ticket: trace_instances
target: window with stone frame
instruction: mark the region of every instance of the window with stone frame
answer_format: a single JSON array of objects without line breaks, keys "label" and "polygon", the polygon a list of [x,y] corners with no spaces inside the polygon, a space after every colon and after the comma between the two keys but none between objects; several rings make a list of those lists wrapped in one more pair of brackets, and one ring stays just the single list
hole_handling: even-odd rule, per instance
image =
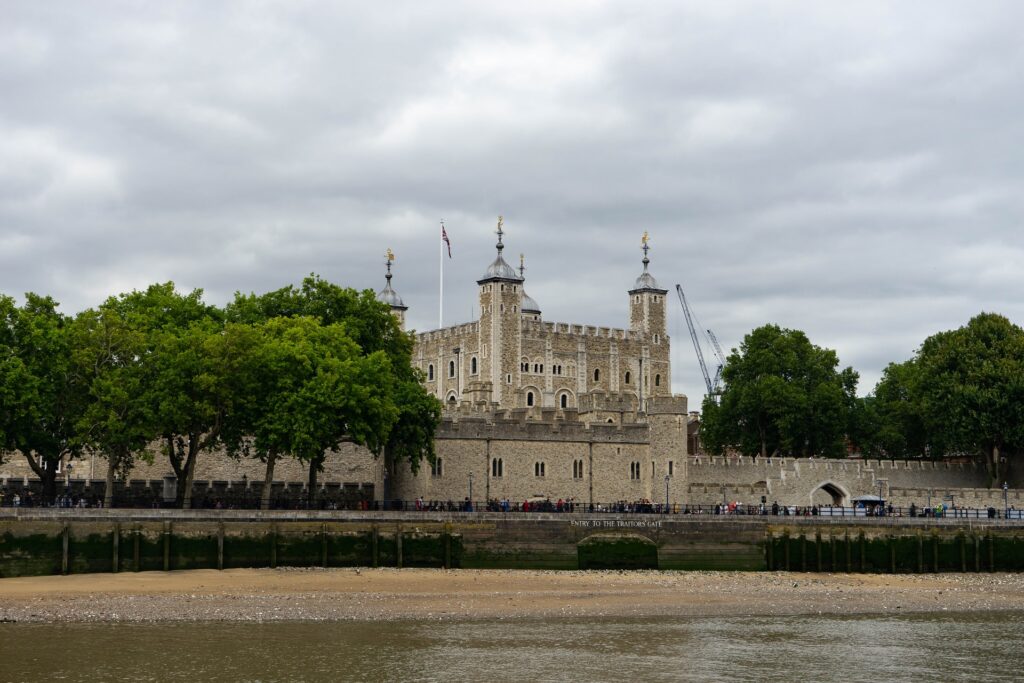
[{"label": "window with stone frame", "polygon": [[431,476],[436,478],[437,477],[443,477],[443,459],[440,457],[436,457],[433,463],[431,463]]}]

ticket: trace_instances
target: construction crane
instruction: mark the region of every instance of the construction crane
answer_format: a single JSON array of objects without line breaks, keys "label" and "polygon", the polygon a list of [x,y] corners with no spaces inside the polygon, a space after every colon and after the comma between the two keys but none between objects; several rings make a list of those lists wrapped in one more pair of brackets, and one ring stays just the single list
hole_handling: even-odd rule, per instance
[{"label": "construction crane", "polygon": [[676,289],[683,311],[707,389],[707,393],[714,401],[718,402],[721,392],[720,385],[724,361],[721,350],[716,338],[710,330],[706,330],[705,334],[708,338],[718,363],[713,379],[709,372],[693,318],[692,314],[681,285],[677,284]]}]

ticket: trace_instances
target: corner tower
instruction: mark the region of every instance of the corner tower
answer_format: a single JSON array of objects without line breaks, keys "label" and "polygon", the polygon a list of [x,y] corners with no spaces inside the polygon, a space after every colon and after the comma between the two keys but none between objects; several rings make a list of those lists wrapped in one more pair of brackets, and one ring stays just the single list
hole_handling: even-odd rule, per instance
[{"label": "corner tower", "polygon": [[661,289],[653,276],[649,271],[649,263],[648,252],[650,248],[648,235],[646,231],[642,238],[642,249],[644,253],[642,274],[636,279],[634,288],[628,292],[630,297],[630,327],[632,331],[644,333],[648,336],[659,335],[664,336],[666,329],[666,300],[667,290]]},{"label": "corner tower", "polygon": [[654,396],[671,396],[670,348],[667,333],[666,308],[668,291],[661,288],[649,270],[649,238],[646,230],[642,236],[643,270],[635,282],[634,288],[628,292],[630,299],[630,329],[642,342],[642,350],[637,369],[641,381],[640,392],[641,406],[645,405],[648,398]]},{"label": "corner tower", "polygon": [[397,319],[402,330],[405,330],[405,313],[408,308],[404,303],[402,299],[392,287],[391,282],[392,279],[391,264],[396,259],[390,247],[386,252],[386,285],[381,291],[377,293],[377,300],[390,306],[391,312]]},{"label": "corner tower", "polygon": [[503,258],[503,217],[499,217],[497,228],[497,256],[479,281],[481,369],[482,380],[492,382],[492,400],[502,407],[513,407],[515,403],[515,389],[519,384],[519,360],[522,344],[521,308],[522,304],[522,280]]}]

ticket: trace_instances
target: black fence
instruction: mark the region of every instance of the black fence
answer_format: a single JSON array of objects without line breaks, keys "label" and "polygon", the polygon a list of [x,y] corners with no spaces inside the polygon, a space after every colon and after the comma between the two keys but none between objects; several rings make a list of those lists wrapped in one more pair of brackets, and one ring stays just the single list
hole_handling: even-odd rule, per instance
[{"label": "black fence", "polygon": [[[56,496],[43,496],[40,481],[8,480],[0,489],[0,507],[100,508],[104,506],[106,486],[105,480],[73,480],[65,486],[62,481]],[[372,485],[325,483],[317,488],[315,502],[311,502],[308,488],[300,483],[273,482],[268,509],[294,510],[309,509],[371,509],[374,495]],[[197,509],[260,509],[263,481],[196,481],[192,488],[191,507]],[[152,508],[175,508],[179,506],[163,480],[132,480],[126,483],[116,482],[110,507],[139,509]]]},{"label": "black fence", "polygon": [[[308,488],[300,483],[275,482],[271,488],[268,510],[363,510],[421,512],[492,512],[513,514],[552,513],[698,515],[721,519],[746,516],[855,518],[862,517],[887,517],[1024,520],[1024,511],[1011,507],[972,508],[930,504],[905,506],[870,504],[846,507],[825,505],[801,506],[770,505],[657,503],[649,500],[585,503],[570,499],[513,501],[496,499],[481,501],[427,500],[423,499],[374,501],[373,485],[326,483],[317,488],[316,495],[311,501]],[[0,490],[0,507],[99,508],[104,506],[105,480],[73,480],[54,497],[43,497],[39,481],[9,480]],[[239,481],[201,481],[193,483],[191,509],[260,509],[263,482]],[[117,482],[110,507],[135,509],[180,507],[161,480],[132,480],[126,483]]]}]

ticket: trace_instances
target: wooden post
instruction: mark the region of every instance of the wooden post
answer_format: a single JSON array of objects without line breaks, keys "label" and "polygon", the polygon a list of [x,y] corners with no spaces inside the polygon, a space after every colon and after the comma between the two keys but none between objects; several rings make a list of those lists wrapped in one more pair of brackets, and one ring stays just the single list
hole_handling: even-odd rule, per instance
[{"label": "wooden post", "polygon": [[981,568],[980,545],[980,540],[977,535],[973,535],[974,555],[974,572],[980,572]]},{"label": "wooden post", "polygon": [[270,568],[276,568],[277,564],[277,524],[271,524],[270,531]]},{"label": "wooden post", "polygon": [[989,567],[989,572],[996,572],[995,558],[994,547],[994,537],[991,533],[988,535]]},{"label": "wooden post", "polygon": [[836,540],[831,530],[830,531],[830,571],[835,572],[837,567],[836,566]]},{"label": "wooden post", "polygon": [[372,545],[372,566],[376,568],[379,566],[379,528],[377,524],[373,524],[372,527],[371,537]]},{"label": "wooden post", "polygon": [[960,552],[960,563],[962,572],[967,572],[966,546],[966,536],[960,535],[958,539]]},{"label": "wooden post", "polygon": [[939,539],[936,534],[933,538],[933,542],[932,546],[933,550],[933,554],[932,571],[936,574],[939,570]]},{"label": "wooden post", "polygon": [[859,569],[860,573],[865,571],[865,566],[866,540],[863,531],[861,531],[859,537]]},{"label": "wooden post", "polygon": [[451,523],[446,521],[444,525],[443,538],[444,568],[449,569],[452,567],[452,555],[451,532]]},{"label": "wooden post", "polygon": [[396,565],[400,570],[403,566],[403,558],[402,539],[403,533],[402,526],[399,522],[396,526],[395,538],[396,540]]},{"label": "wooden post", "polygon": [[852,553],[851,542],[849,533],[849,529],[847,529],[845,535],[845,545],[846,557],[845,568],[848,573],[852,572]]},{"label": "wooden post", "polygon": [[895,539],[890,536],[887,540],[889,545],[890,551],[890,573],[895,574],[896,572],[896,552]]},{"label": "wooden post", "polygon": [[784,568],[786,572],[790,571],[790,540],[788,532],[783,536],[784,546]]},{"label": "wooden post", "polygon": [[766,558],[767,568],[770,572],[774,569],[773,554],[773,533],[768,529],[766,541]]},{"label": "wooden post", "polygon": [[820,532],[816,532],[815,537],[816,559],[816,571],[821,572],[822,570],[822,540]]},{"label": "wooden post", "polygon": [[120,528],[120,523],[115,523],[113,528],[112,537],[112,573],[118,573],[119,569],[119,550]]},{"label": "wooden post", "polygon": [[218,526],[218,533],[217,537],[218,551],[217,566],[218,570],[224,570],[224,553],[225,529],[222,521]]},{"label": "wooden post", "polygon": [[163,541],[163,571],[170,571],[170,546],[172,530],[172,523],[169,521],[164,522]]},{"label": "wooden post", "polygon": [[801,533],[800,537],[801,557],[801,571],[806,573],[807,569],[807,556],[806,539],[805,534]]},{"label": "wooden post", "polygon": [[917,569],[918,573],[924,573],[923,545],[923,538],[919,531],[917,535]]},{"label": "wooden post", "polygon": [[322,522],[321,537],[321,566],[326,569],[328,565],[328,547],[327,524]]},{"label": "wooden post", "polygon": [[62,574],[67,575],[69,572],[69,524],[65,522],[62,528]]},{"label": "wooden post", "polygon": [[141,527],[136,527],[133,534],[133,570],[137,572],[141,571],[140,552]]}]

